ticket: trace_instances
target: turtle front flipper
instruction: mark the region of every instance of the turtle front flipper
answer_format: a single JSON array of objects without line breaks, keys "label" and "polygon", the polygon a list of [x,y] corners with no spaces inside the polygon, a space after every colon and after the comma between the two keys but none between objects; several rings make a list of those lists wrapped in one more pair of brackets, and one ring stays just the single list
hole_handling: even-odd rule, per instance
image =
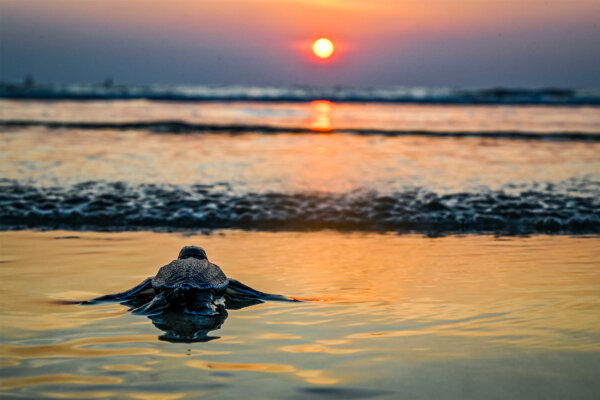
[{"label": "turtle front flipper", "polygon": [[229,283],[226,292],[227,296],[240,303],[246,301],[251,304],[256,304],[265,301],[275,301],[296,302],[300,301],[282,295],[265,293],[252,288],[234,279],[229,278]]},{"label": "turtle front flipper", "polygon": [[88,301],[83,302],[80,304],[94,304],[98,302],[107,301],[127,301],[139,296],[152,293],[153,292],[152,283],[152,278],[148,278],[142,282],[134,287],[126,291],[114,294],[105,295]]}]

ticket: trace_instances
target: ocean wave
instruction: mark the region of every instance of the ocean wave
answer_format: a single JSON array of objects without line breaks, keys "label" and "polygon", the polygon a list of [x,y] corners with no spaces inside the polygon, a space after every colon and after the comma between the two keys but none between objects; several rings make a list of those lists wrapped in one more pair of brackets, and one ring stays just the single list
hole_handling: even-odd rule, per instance
[{"label": "ocean wave", "polygon": [[[257,133],[266,134],[293,133],[302,134],[316,131],[305,127],[275,126],[271,125],[201,124],[182,121],[119,122],[77,122],[26,120],[12,120],[0,121],[0,127],[9,128],[43,127],[50,129],[108,130],[143,130],[155,133],[174,133],[178,134],[195,133],[221,133],[234,134]],[[324,133],[341,133],[359,135],[372,135],[393,137],[406,136],[451,137],[457,138],[466,137],[477,137],[503,139],[526,140],[588,141],[600,141],[600,132],[581,132],[565,131],[543,132],[517,131],[486,131],[406,130],[359,128],[335,128],[326,130],[315,130]]]},{"label": "ocean wave", "polygon": [[12,180],[0,180],[0,228],[8,229],[135,230],[211,230],[225,228],[257,230],[311,230],[332,229],[343,230],[416,232],[429,234],[474,233],[524,234],[531,233],[552,233],[567,234],[600,233],[600,197],[597,189],[582,188],[576,196],[568,191],[556,191],[551,183],[542,188],[522,190],[518,193],[495,191],[468,192],[440,195],[422,188],[414,188],[388,195],[359,191],[342,194],[304,193],[237,193],[225,184],[185,186],[94,181],[64,187],[41,187]]},{"label": "ocean wave", "polygon": [[137,85],[93,84],[43,85],[27,82],[20,84],[0,82],[0,97],[18,99],[75,100],[107,100],[142,99],[168,101],[239,101],[302,102],[318,100],[326,100],[338,102],[424,103],[429,104],[494,104],[553,105],[600,105],[600,89],[543,88],[539,89],[513,88],[465,89],[439,88],[420,88],[394,87],[362,89],[343,87],[312,87],[308,86],[274,87],[245,86]]}]

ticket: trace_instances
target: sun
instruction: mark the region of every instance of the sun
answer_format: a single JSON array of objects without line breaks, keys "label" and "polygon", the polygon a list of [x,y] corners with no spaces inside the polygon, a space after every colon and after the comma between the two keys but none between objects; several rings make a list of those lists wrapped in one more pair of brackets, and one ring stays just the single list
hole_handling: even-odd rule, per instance
[{"label": "sun", "polygon": [[331,40],[324,38],[318,38],[313,44],[312,48],[315,55],[320,58],[324,59],[329,58],[332,54],[334,50],[334,46]]}]

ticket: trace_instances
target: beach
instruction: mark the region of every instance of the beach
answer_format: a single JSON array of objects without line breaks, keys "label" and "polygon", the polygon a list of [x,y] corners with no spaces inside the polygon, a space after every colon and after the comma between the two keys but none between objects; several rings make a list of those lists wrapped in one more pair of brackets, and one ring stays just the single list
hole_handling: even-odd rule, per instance
[{"label": "beach", "polygon": [[[600,113],[594,104],[545,103],[530,93],[533,104],[442,104],[391,102],[280,101],[108,99],[0,99],[0,226],[1,258],[0,393],[3,398],[300,398],[593,399],[598,391],[600,312],[600,203]],[[152,276],[186,245],[202,246],[228,276],[262,291],[287,295],[302,302],[267,302],[225,312],[214,319],[134,315],[118,302],[84,306],[78,302],[127,289]]]},{"label": "beach", "polygon": [[0,399],[228,400],[232,399],[597,400],[600,387],[600,101],[598,0],[558,1],[521,0],[339,1],[260,0],[199,1],[95,0],[0,0]]}]

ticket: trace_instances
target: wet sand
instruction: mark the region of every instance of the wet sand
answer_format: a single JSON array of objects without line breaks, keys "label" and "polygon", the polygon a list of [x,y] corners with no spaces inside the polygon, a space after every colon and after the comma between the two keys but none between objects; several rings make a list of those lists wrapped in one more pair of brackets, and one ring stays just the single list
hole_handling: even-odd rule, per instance
[{"label": "wet sand", "polygon": [[[600,388],[596,375],[600,367],[600,254],[598,237],[543,236],[500,238],[476,235],[429,238],[417,235],[330,232],[288,233],[218,231],[211,235],[134,232],[117,233],[12,231],[0,233],[3,289],[0,293],[1,327],[0,394],[4,398],[22,397],[37,398],[227,398],[251,396],[258,398],[484,398],[488,399],[595,398]],[[312,300],[297,304],[267,303],[231,312],[220,328],[209,333],[213,340],[199,343],[172,343],[158,339],[163,333],[146,317],[129,314],[119,303],[93,306],[62,304],[61,300],[82,300],[131,287],[174,258],[182,245],[200,244],[227,275],[261,290]]]}]

